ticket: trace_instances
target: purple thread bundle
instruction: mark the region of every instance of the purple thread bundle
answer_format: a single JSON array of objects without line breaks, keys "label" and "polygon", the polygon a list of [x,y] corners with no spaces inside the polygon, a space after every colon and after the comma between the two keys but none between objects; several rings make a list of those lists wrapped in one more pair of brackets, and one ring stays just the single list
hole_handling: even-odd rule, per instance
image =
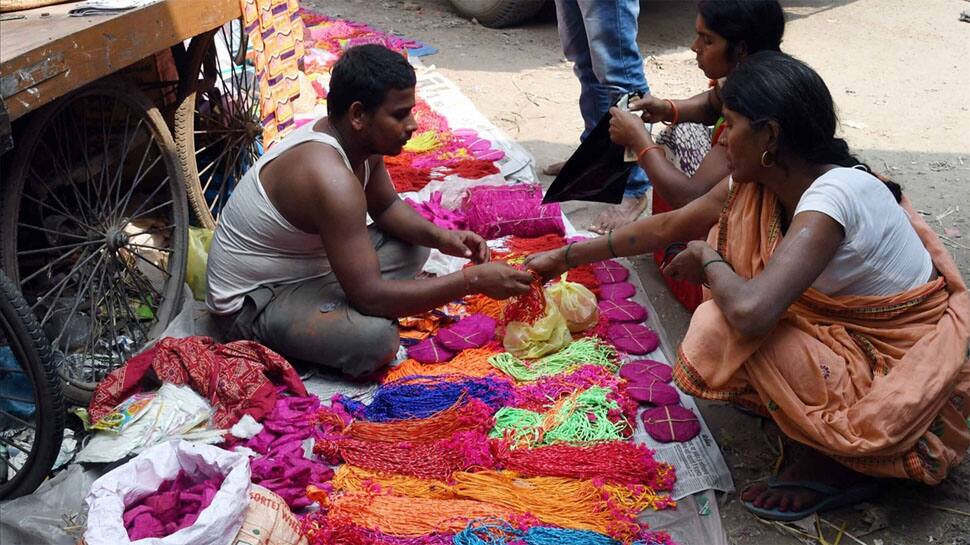
[{"label": "purple thread bundle", "polygon": [[453,405],[463,397],[477,398],[494,410],[509,403],[513,393],[511,382],[500,378],[465,378],[459,381],[452,381],[442,377],[409,376],[381,386],[375,393],[369,406],[345,397],[338,400],[353,417],[375,422],[379,422],[415,418],[426,418]]}]

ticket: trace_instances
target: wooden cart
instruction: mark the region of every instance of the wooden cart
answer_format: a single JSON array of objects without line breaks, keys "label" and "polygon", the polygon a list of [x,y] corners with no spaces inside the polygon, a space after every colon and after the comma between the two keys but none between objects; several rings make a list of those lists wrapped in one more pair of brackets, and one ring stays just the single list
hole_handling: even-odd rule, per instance
[{"label": "wooden cart", "polygon": [[[259,154],[257,87],[245,59],[245,34],[240,24],[240,0],[165,0],[111,15],[69,17],[74,2],[0,15],[0,204],[0,265],[21,290],[57,351],[66,394],[72,401],[85,402],[98,381],[153,339],[169,324],[182,305],[189,222],[187,192],[196,199],[226,200],[225,186]],[[196,223],[211,224],[211,216]]]}]

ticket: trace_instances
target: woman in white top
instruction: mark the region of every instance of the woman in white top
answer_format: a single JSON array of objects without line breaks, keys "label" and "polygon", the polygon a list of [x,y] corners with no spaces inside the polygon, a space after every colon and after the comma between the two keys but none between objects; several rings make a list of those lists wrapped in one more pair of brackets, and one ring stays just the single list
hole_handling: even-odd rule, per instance
[{"label": "woman in white top", "polygon": [[[773,419],[787,436],[804,447],[804,453],[774,481],[751,485],[742,492],[743,505],[763,518],[794,520],[819,511],[857,502],[877,494],[878,486],[870,477],[906,478],[929,484],[938,484],[966,453],[970,440],[966,419],[970,414],[970,297],[955,264],[934,233],[909,206],[896,184],[881,181],[850,155],[846,142],[834,137],[837,121],[830,93],[815,71],[803,63],[776,51],[753,54],[734,71],[722,90],[726,128],[719,144],[725,146],[732,178],[681,209],[643,219],[605,236],[534,256],[527,265],[544,276],[555,276],[570,267],[607,258],[646,253],[676,241],[707,235],[707,241],[694,241],[664,268],[668,275],[708,285],[707,300],[697,309],[676,358],[674,377],[679,387],[691,395],[732,402]],[[627,117],[614,114],[614,134],[634,130]]]}]

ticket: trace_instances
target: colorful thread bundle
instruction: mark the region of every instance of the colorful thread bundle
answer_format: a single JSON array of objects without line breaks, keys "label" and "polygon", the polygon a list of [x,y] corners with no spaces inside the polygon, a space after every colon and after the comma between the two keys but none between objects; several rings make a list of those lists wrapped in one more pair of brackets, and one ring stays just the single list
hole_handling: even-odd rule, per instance
[{"label": "colorful thread bundle", "polygon": [[537,412],[545,411],[550,403],[554,403],[566,395],[596,386],[610,390],[609,397],[618,403],[623,414],[629,422],[633,422],[637,409],[637,404],[627,396],[621,394],[620,390],[622,381],[614,374],[602,367],[593,365],[584,365],[571,372],[543,377],[533,382],[520,384],[515,388],[512,401],[512,406]]},{"label": "colorful thread bundle", "polygon": [[601,479],[609,483],[640,484],[658,491],[671,490],[676,477],[670,464],[657,462],[647,447],[626,441],[606,441],[602,442],[576,445],[562,443],[534,448],[512,448],[508,442],[493,443],[493,455],[501,467],[528,476],[556,476],[580,479]]},{"label": "colorful thread bundle", "polygon": [[320,489],[313,489],[308,494],[328,511],[329,518],[347,520],[357,526],[397,536],[418,536],[461,531],[467,526],[467,521],[482,518],[498,518],[535,524],[535,518],[526,517],[503,508],[479,501],[458,499],[447,500],[398,496],[369,491],[330,493]]},{"label": "colorful thread bundle", "polygon": [[530,381],[541,377],[564,373],[584,364],[598,365],[615,373],[618,365],[616,349],[596,338],[584,338],[572,342],[559,352],[534,361],[528,364],[508,353],[500,353],[489,358],[489,362],[501,371],[519,381]]},{"label": "colorful thread bundle", "polygon": [[470,398],[466,400],[460,400],[451,407],[436,413],[426,418],[401,420],[390,422],[371,422],[364,420],[355,420],[342,431],[342,436],[363,441],[382,442],[425,442],[448,438],[457,432],[477,430],[487,433],[494,424],[492,409],[476,398]]},{"label": "colorful thread bundle", "polygon": [[435,377],[440,380],[460,382],[470,377],[482,377],[499,375],[500,371],[489,363],[488,358],[502,351],[496,343],[490,343],[480,348],[463,350],[448,362],[433,364],[425,364],[412,359],[406,360],[399,365],[389,370],[381,381],[385,383],[390,383],[409,376],[421,375],[427,377]]},{"label": "colorful thread bundle", "polygon": [[635,521],[643,509],[670,506],[670,496],[660,496],[643,487],[597,486],[593,481],[551,477],[537,477],[525,478],[508,471],[457,472],[450,481],[433,481],[398,475],[379,474],[345,464],[338,471],[333,481],[334,491],[345,492],[371,491],[384,494],[442,500],[451,499],[473,500],[508,509],[516,513],[526,513],[543,523],[566,528],[595,531],[628,540],[640,530]]},{"label": "colorful thread bundle", "polygon": [[[491,521],[483,520],[473,522],[453,538],[453,545],[620,545],[620,542],[606,536],[589,531],[537,526],[521,530],[504,521]],[[669,535],[664,532],[643,532],[632,545],[674,545]]]},{"label": "colorful thread bundle", "polygon": [[543,413],[512,407],[503,407],[494,415],[495,425],[488,437],[509,439],[518,445],[538,446],[562,442],[584,442],[628,439],[632,426],[625,420],[617,402],[610,398],[612,391],[601,387],[592,387],[585,390],[572,393],[555,402]]},{"label": "colorful thread bundle", "polygon": [[312,451],[333,465],[342,461],[370,470],[408,475],[421,478],[446,479],[455,472],[477,468],[495,468],[494,461],[491,455],[486,435],[480,431],[458,431],[449,438],[426,442],[396,442],[392,443],[365,441],[348,438],[324,438],[317,441]]},{"label": "colorful thread bundle", "polygon": [[537,184],[517,184],[500,186],[478,186],[470,188],[462,204],[462,209],[469,229],[488,240],[510,235],[526,238],[531,238],[549,234],[563,235],[565,231],[561,210],[558,203],[542,205],[542,188]]},{"label": "colorful thread bundle", "polygon": [[352,399],[342,398],[341,402],[354,417],[378,422],[414,418],[425,418],[453,406],[462,397],[473,397],[481,400],[491,407],[496,408],[505,404],[511,396],[511,383],[497,378],[489,379],[465,378],[459,381],[448,381],[433,377],[403,377],[392,383],[385,383],[376,391],[370,404],[366,405]]}]

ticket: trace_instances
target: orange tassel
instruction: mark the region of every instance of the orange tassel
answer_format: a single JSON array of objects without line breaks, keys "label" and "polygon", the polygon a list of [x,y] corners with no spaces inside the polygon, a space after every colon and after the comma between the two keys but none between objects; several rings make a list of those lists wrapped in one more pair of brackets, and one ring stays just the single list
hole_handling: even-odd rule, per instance
[{"label": "orange tassel", "polygon": [[381,381],[387,383],[409,376],[418,375],[439,377],[443,380],[459,381],[469,377],[477,377],[496,376],[502,373],[488,362],[489,357],[502,351],[496,343],[490,343],[480,348],[467,349],[460,352],[450,361],[441,363],[423,364],[412,359],[406,360],[399,365],[387,371]]}]

